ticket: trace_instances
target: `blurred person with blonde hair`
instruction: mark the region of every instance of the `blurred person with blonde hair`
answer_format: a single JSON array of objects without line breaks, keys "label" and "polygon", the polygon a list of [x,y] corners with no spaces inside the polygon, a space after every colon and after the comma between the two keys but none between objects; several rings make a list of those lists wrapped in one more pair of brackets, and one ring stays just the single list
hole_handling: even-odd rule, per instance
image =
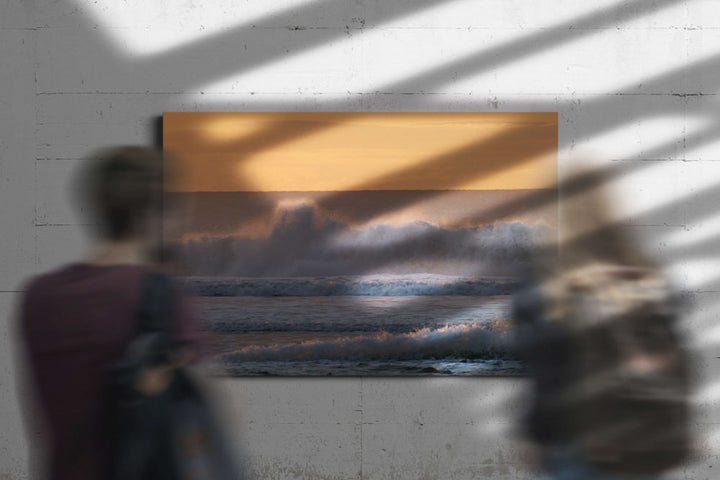
[{"label": "blurred person with blonde hair", "polygon": [[612,480],[628,478],[652,479],[683,463],[690,454],[689,413],[689,360],[674,324],[678,316],[678,299],[656,263],[649,258],[618,221],[610,203],[607,184],[610,178],[606,171],[583,164],[573,167],[561,185],[560,232],[557,242],[546,242],[548,246],[538,257],[534,283],[514,298],[513,311],[521,352],[525,356],[533,382],[533,399],[525,423],[526,434],[540,447],[543,468],[553,479]]}]

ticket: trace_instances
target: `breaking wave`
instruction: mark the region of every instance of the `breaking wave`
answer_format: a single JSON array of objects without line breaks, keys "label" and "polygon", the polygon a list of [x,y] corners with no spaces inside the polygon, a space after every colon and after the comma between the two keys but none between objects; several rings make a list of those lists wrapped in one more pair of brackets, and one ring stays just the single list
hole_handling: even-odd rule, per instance
[{"label": "breaking wave", "polygon": [[314,341],[291,345],[265,346],[250,346],[222,356],[223,361],[230,364],[247,361],[297,361],[320,360],[352,360],[356,361],[446,359],[450,358],[465,359],[489,359],[512,358],[511,338],[508,321],[501,319],[492,322],[455,325],[435,329],[427,328],[404,334],[395,334],[383,332],[374,335],[359,337],[341,337],[333,341]]},{"label": "breaking wave", "polygon": [[261,238],[232,236],[189,239],[176,246],[191,275],[207,276],[262,277],[305,277],[358,275],[388,273],[393,274],[432,273],[450,275],[488,275],[507,276],[520,274],[528,267],[536,238],[546,230],[546,226],[509,222],[470,228],[449,229],[423,222],[401,225],[374,224],[360,228],[352,227],[336,220],[320,211],[314,204],[304,203],[278,209],[269,236]]}]

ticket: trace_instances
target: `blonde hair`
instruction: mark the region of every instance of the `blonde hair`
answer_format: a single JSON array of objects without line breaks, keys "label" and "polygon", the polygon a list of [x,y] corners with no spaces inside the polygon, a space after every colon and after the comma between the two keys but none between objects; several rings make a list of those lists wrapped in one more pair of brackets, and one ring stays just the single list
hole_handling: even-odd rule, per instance
[{"label": "blonde hair", "polygon": [[[543,285],[545,296],[549,301],[547,315],[551,321],[570,324],[580,315],[586,316],[591,308],[594,314],[590,316],[596,319],[611,319],[627,313],[638,312],[646,305],[665,305],[662,301],[670,295],[669,284],[661,273],[655,269],[644,267],[627,266],[609,263],[592,263],[566,272],[562,275],[551,279]],[[582,326],[587,328],[589,319],[585,318]]]},{"label": "blonde hair", "polygon": [[[566,322],[570,319],[571,299],[583,292],[590,292],[608,305],[614,305],[616,309],[627,310],[636,304],[640,297],[645,298],[651,294],[648,289],[665,290],[665,282],[656,265],[641,249],[638,242],[619,222],[613,207],[609,186],[610,176],[607,169],[594,167],[589,163],[577,163],[571,166],[560,189],[560,232],[556,248],[545,259],[542,288],[546,299],[550,320]],[[633,294],[632,282],[637,286]]]}]

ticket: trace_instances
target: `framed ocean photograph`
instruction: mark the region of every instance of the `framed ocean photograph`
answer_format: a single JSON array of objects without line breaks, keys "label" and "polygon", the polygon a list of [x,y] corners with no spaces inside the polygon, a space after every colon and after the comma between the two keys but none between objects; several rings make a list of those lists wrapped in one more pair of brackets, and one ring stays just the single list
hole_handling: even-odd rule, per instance
[{"label": "framed ocean photograph", "polygon": [[511,295],[528,276],[538,238],[547,238],[557,231],[557,113],[511,113],[278,113],[172,112],[163,114],[163,147],[174,159],[172,179],[165,182],[165,203],[174,213],[166,215],[163,235],[173,254],[181,282],[196,295],[198,311],[209,339],[213,360],[230,376],[393,376],[416,375],[484,376],[524,374],[525,366],[515,356],[509,311]]}]

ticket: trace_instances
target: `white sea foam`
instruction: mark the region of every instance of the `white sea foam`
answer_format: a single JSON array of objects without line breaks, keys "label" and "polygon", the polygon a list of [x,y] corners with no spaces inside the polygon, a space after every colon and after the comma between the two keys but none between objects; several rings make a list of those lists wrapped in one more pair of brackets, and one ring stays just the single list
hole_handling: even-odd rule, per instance
[{"label": "white sea foam", "polygon": [[269,277],[305,277],[361,275],[372,273],[390,273],[401,274],[431,272],[452,275],[518,275],[528,267],[535,240],[548,227],[514,222],[500,223],[469,228],[448,229],[429,223],[417,222],[404,225],[370,224],[360,227],[351,227],[325,214],[313,204],[304,202],[278,208],[271,231],[267,238],[254,238],[239,236],[211,237],[189,239],[178,245],[179,252],[192,275],[215,276]]},{"label": "white sea foam", "polygon": [[234,352],[223,355],[223,359],[230,364],[247,361],[298,361],[321,360],[343,360],[347,361],[448,359],[508,358],[512,356],[508,322],[502,319],[492,322],[452,325],[439,328],[425,328],[405,334],[393,334],[385,332],[359,337],[347,337],[339,336],[337,340],[329,341],[311,341],[298,344],[287,344],[268,346],[249,346]]}]

